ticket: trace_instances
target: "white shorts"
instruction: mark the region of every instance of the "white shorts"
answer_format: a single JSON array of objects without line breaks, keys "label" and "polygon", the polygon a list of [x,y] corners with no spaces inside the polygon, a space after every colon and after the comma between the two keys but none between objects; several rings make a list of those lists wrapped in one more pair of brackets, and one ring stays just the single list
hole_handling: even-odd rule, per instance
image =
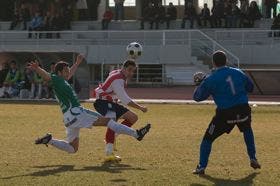
[{"label": "white shorts", "polygon": [[70,109],[65,113],[64,114],[64,122],[66,129],[67,138],[65,139],[69,142],[72,142],[74,139],[79,137],[79,133],[81,128],[91,128],[96,121],[101,117],[102,117],[99,113],[86,109],[82,107],[75,107]]}]

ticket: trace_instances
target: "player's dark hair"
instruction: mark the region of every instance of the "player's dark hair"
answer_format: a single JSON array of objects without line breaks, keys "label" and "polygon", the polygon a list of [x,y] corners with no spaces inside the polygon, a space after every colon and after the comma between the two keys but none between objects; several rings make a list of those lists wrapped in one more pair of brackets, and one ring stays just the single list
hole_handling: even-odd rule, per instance
[{"label": "player's dark hair", "polygon": [[123,64],[123,68],[126,68],[130,66],[136,67],[136,62],[134,60],[128,59],[130,60],[126,60]]},{"label": "player's dark hair", "polygon": [[227,62],[227,58],[225,53],[222,51],[216,51],[213,55],[213,63],[214,63],[216,67],[220,67],[225,66]]},{"label": "player's dark hair", "polygon": [[58,72],[62,72],[64,68],[65,67],[69,67],[69,64],[67,62],[61,61],[55,64],[55,74],[58,74]]}]

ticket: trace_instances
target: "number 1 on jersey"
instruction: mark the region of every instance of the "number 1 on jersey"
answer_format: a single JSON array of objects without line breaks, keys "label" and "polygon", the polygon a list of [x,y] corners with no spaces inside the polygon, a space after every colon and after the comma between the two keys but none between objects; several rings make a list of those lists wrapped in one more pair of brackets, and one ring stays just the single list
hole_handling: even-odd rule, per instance
[{"label": "number 1 on jersey", "polygon": [[229,83],[233,96],[234,94],[235,96],[236,92],[233,81],[231,76],[228,76],[229,77],[225,80]]}]

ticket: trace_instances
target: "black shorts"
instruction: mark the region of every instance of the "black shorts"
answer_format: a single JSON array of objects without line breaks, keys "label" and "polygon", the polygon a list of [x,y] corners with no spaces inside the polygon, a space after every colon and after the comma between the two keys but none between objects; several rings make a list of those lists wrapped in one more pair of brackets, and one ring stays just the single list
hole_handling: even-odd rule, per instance
[{"label": "black shorts", "polygon": [[116,120],[120,119],[120,117],[124,115],[124,114],[130,110],[119,104],[105,100],[97,99],[93,105],[97,112],[104,116],[106,115],[108,111],[112,111],[116,113]]},{"label": "black shorts", "polygon": [[249,105],[247,104],[241,104],[243,105],[238,105],[228,109],[221,110],[217,109],[216,114],[213,118],[206,131],[204,138],[213,141],[220,136],[225,133],[230,133],[235,126],[236,125],[237,125],[240,131],[241,132],[242,132],[246,129],[251,127],[251,109]]}]

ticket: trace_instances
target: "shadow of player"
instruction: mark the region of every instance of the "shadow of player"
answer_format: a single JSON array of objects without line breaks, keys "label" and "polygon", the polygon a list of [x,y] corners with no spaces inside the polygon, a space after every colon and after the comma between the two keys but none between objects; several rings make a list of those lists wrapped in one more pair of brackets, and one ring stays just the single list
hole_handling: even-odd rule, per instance
[{"label": "shadow of player", "polygon": [[[247,176],[243,178],[235,180],[228,179],[216,178],[209,175],[201,175],[200,178],[206,179],[214,184],[214,186],[222,186],[226,185],[229,186],[252,186],[253,184],[253,182],[254,178],[260,173],[252,173]],[[193,186],[202,186],[202,184],[196,184],[194,183],[190,185]]]},{"label": "shadow of player", "polygon": [[[101,172],[116,173],[120,173],[123,171],[136,170],[140,171],[143,170],[147,170],[142,168],[132,167],[133,166],[127,164],[113,163],[104,163],[100,165],[102,166],[87,166],[80,169],[75,169],[74,167],[76,166],[72,165],[61,165],[41,166],[36,166],[31,168],[39,169],[40,170],[31,173],[6,177],[1,177],[0,179],[12,179],[18,177],[24,177],[28,176],[33,177],[41,177],[53,175],[54,176],[59,176],[59,174],[69,172],[87,172],[91,171],[96,172]],[[126,180],[111,180],[114,182],[121,182]]]}]

